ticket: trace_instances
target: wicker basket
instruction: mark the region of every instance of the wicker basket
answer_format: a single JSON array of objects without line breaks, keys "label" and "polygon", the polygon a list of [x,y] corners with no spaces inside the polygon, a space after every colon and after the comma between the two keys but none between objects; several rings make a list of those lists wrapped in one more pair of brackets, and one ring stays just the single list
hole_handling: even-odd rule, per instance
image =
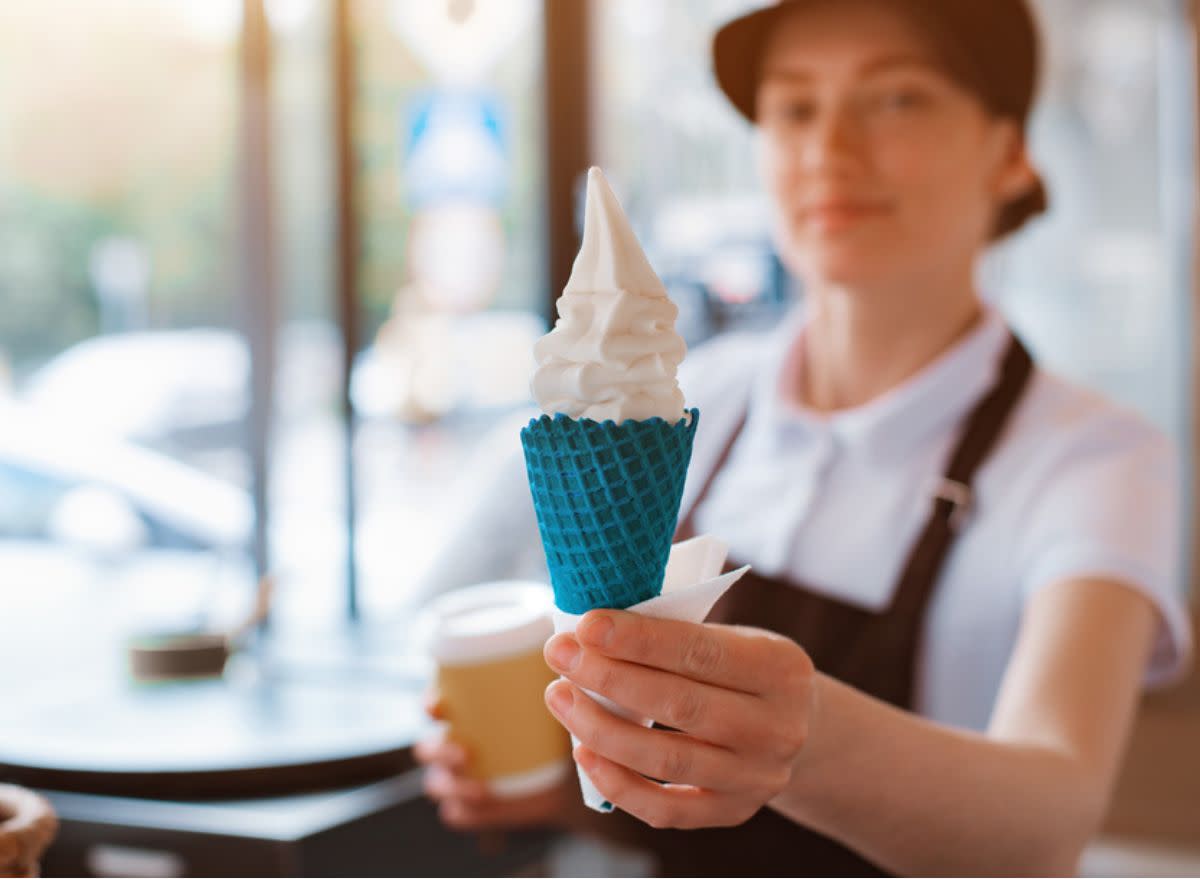
[{"label": "wicker basket", "polygon": [[23,788],[9,785],[0,785],[0,877],[31,877],[39,875],[39,862],[42,855],[53,839],[57,830],[57,819],[49,803],[43,798]]}]

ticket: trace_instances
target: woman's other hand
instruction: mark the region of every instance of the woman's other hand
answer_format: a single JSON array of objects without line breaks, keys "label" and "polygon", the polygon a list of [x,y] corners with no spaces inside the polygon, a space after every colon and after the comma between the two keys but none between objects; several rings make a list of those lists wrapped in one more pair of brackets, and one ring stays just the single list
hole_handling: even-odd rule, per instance
[{"label": "woman's other hand", "polygon": [[[525,828],[555,824],[562,820],[572,795],[578,800],[578,789],[572,774],[564,781],[547,790],[525,796],[501,798],[492,792],[486,782],[471,777],[468,773],[470,754],[460,745],[448,739],[440,732],[414,746],[414,758],[425,768],[424,791],[438,805],[440,817],[445,824],[457,830],[474,831]],[[442,719],[441,702],[434,696],[427,700],[426,711],[435,719]]]},{"label": "woman's other hand", "polygon": [[[575,756],[599,790],[615,805],[655,827],[691,828],[740,825],[789,786],[809,734],[813,713],[816,675],[810,657],[793,641],[763,630],[654,619],[624,611],[590,611],[580,622],[575,635],[561,634],[547,642],[546,660],[567,679],[549,685],[546,704],[580,742]],[[649,729],[613,715],[585,693],[584,688],[671,729]]]}]

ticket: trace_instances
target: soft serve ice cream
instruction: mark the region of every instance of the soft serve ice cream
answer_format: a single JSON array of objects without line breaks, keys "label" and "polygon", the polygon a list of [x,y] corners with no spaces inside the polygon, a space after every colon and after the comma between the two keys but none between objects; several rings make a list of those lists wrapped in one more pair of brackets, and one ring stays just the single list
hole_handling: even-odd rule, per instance
[{"label": "soft serve ice cream", "polygon": [[672,424],[685,417],[684,399],[675,378],[687,347],[673,328],[678,311],[648,261],[603,173],[594,167],[589,170],[583,242],[558,306],[559,318],[554,328],[534,346],[537,365],[532,382],[533,395],[546,415],[559,414],[598,421],[646,420],[657,417]]}]

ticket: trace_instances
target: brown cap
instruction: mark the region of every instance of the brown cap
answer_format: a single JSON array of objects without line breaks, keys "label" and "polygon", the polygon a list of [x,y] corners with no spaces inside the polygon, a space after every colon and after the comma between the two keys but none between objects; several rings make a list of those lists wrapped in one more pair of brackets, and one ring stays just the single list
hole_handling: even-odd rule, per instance
[{"label": "brown cap", "polygon": [[[977,96],[992,113],[1016,120],[1024,129],[1034,100],[1039,69],[1039,43],[1036,25],[1026,0],[887,0],[887,8],[898,9],[917,22],[934,40],[953,79]],[[753,122],[761,61],[766,38],[783,17],[799,7],[832,0],[785,0],[727,22],[715,33],[712,45],[714,71],[717,83],[742,116]],[[1030,217],[1045,210],[1048,198],[1040,178],[1035,189],[1007,207],[997,226],[997,237],[1014,230]]]}]

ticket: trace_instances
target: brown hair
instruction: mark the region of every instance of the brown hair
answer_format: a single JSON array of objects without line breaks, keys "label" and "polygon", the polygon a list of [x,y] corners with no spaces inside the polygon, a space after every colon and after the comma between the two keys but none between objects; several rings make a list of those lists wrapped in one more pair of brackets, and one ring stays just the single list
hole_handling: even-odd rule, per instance
[{"label": "brown hair", "polygon": [[1040,176],[1035,174],[1035,182],[1032,188],[1024,194],[1002,205],[998,211],[991,233],[991,241],[997,241],[1019,230],[1029,221],[1045,212],[1048,208],[1049,198],[1044,182]]}]

